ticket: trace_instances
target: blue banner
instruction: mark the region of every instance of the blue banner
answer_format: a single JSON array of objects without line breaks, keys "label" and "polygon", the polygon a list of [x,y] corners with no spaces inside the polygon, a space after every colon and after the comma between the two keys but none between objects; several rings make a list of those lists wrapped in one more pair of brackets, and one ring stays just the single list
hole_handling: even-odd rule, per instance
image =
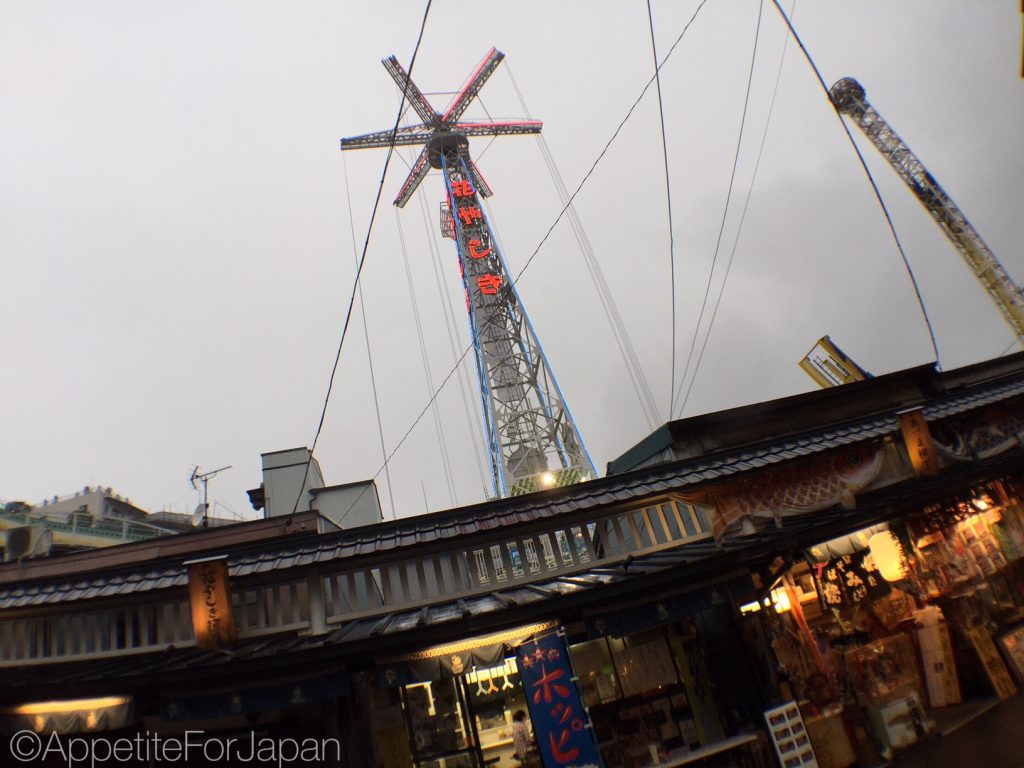
[{"label": "blue banner", "polygon": [[516,649],[516,658],[537,745],[546,768],[600,768],[602,764],[575,681],[564,638],[555,632],[543,637],[523,643]]}]

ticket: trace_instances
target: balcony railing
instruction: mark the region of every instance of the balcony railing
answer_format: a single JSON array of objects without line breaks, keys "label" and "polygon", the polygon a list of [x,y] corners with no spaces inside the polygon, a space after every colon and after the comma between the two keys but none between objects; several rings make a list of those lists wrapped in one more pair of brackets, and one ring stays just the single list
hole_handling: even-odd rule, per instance
[{"label": "balcony railing", "polygon": [[110,543],[135,542],[169,535],[173,532],[144,522],[113,518],[95,518],[79,512],[59,513],[66,518],[66,522],[53,519],[42,514],[36,514],[0,509],[0,519],[21,526],[39,526],[52,530],[55,535],[60,534],[83,537],[96,537],[115,540]]},{"label": "balcony railing", "polygon": [[[638,506],[608,510],[584,520],[549,519],[547,526],[530,525],[495,528],[482,542],[476,533],[472,546],[453,538],[450,548],[425,552],[415,547],[385,563],[355,557],[321,566],[314,572],[283,568],[272,582],[235,578],[232,584],[235,617],[240,639],[285,632],[322,633],[345,621],[442,603],[571,574],[711,537],[709,520],[700,508],[666,497]],[[6,619],[0,613],[0,667],[138,653],[194,645],[190,611],[185,591],[180,588],[153,593],[150,603],[124,605],[84,601],[48,608]]]}]

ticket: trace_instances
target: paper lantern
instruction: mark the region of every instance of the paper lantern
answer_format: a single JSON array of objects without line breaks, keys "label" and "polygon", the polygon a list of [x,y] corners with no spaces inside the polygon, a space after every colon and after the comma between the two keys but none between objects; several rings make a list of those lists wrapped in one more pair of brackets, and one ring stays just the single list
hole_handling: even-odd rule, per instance
[{"label": "paper lantern", "polygon": [[908,571],[907,559],[900,542],[896,535],[890,531],[884,531],[874,534],[869,541],[869,548],[875,564],[884,579],[889,582],[895,582],[906,578]]}]

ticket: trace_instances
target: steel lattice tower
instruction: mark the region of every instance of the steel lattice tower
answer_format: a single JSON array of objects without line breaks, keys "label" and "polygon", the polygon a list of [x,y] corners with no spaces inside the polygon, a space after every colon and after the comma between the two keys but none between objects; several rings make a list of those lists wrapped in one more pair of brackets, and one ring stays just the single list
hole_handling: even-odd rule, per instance
[{"label": "steel lattice tower", "polygon": [[441,210],[442,233],[456,242],[472,337],[495,495],[515,495],[590,479],[596,473],[519,296],[480,200],[493,194],[469,155],[470,136],[491,136],[540,133],[542,122],[529,120],[496,122],[462,121],[461,117],[505,55],[492,48],[443,114],[436,112],[393,55],[382,62],[423,123],[340,140],[342,150],[424,144],[394,204],[403,208],[431,168],[442,170],[447,196]]},{"label": "steel lattice tower", "polygon": [[830,96],[837,110],[851,118],[889,163],[915,196],[923,205],[958,251],[975,277],[982,285],[1020,342],[1024,342],[1024,295],[964,214],[911,150],[867,100],[864,88],[854,78],[842,78],[831,87]]}]

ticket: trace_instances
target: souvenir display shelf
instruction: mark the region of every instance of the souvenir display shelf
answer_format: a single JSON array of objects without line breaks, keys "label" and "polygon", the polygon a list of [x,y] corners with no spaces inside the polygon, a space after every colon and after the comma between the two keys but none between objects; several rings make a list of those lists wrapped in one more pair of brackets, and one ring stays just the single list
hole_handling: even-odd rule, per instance
[{"label": "souvenir display shelf", "polygon": [[795,701],[789,701],[782,705],[765,711],[764,715],[768,728],[769,736],[772,742],[780,765],[784,768],[818,768],[818,763],[798,705]]},{"label": "souvenir display shelf", "polygon": [[917,657],[913,643],[909,635],[902,633],[860,646],[844,654],[845,667],[861,705],[880,705],[903,697],[912,691],[920,691],[921,683],[918,673]]}]

